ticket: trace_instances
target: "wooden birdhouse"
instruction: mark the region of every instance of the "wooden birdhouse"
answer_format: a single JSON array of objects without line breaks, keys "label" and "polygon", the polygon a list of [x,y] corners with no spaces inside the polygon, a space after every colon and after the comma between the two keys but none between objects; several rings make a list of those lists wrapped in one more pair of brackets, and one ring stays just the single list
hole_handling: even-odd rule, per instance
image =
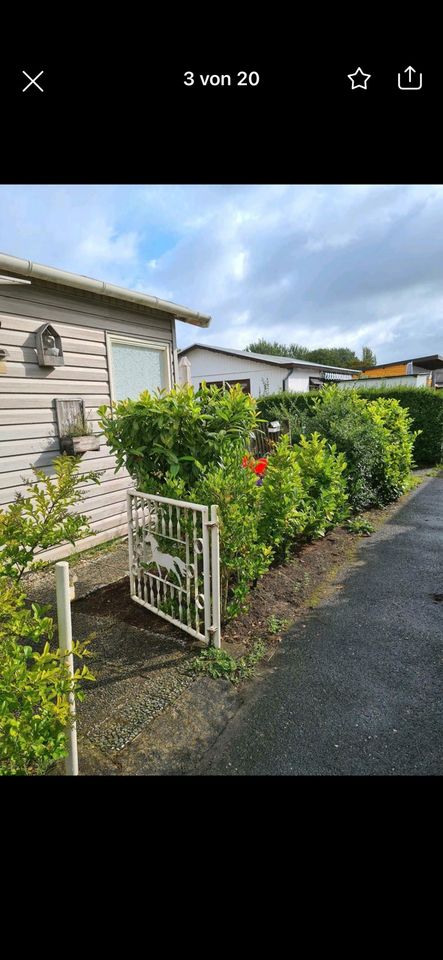
[{"label": "wooden birdhouse", "polygon": [[48,324],[44,324],[36,331],[36,345],[38,361],[39,365],[43,367],[54,367],[64,365],[64,359],[61,339],[59,335],[52,325]]}]

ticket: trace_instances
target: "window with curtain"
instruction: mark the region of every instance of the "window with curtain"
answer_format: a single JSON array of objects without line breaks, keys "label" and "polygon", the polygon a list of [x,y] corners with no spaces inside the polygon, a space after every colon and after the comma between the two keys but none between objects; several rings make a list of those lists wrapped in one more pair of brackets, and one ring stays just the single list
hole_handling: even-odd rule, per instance
[{"label": "window with curtain", "polygon": [[[210,381],[206,381],[206,386],[215,386],[221,388],[232,386],[238,384],[241,386],[244,393],[251,393],[250,383],[250,379],[232,379],[234,380]],[[202,381],[199,385],[201,387],[202,385]]]},{"label": "window with curtain", "polygon": [[147,390],[153,392],[158,388],[169,389],[171,385],[170,370],[170,356],[168,346],[152,341],[147,341],[108,335],[108,345],[111,381],[111,399],[117,401],[129,398],[136,399],[142,391]]}]

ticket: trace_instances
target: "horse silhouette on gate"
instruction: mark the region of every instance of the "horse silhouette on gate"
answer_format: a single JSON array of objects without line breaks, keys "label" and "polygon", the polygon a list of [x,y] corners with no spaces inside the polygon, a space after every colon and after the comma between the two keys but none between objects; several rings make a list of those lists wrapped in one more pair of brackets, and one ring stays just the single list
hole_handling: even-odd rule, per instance
[{"label": "horse silhouette on gate", "polygon": [[189,570],[190,576],[193,576],[193,565],[189,563],[189,567],[180,557],[170,555],[163,552],[159,549],[158,542],[154,536],[150,533],[145,533],[145,543],[149,546],[151,554],[151,562],[155,563],[157,567],[159,577],[161,578],[161,570],[165,569],[170,573],[174,573],[177,578],[181,586],[181,578],[185,576]]}]

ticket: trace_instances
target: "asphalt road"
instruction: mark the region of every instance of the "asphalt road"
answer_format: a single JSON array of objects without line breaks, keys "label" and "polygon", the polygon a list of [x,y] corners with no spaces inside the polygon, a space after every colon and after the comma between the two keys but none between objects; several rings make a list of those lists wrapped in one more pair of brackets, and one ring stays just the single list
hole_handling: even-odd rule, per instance
[{"label": "asphalt road", "polygon": [[443,730],[441,706],[441,651],[443,628],[443,478],[435,478],[418,488],[399,511],[370,538],[362,540],[357,566],[352,566],[334,594],[290,630],[272,662],[273,668],[257,684],[212,750],[192,773],[204,775],[442,775]]}]

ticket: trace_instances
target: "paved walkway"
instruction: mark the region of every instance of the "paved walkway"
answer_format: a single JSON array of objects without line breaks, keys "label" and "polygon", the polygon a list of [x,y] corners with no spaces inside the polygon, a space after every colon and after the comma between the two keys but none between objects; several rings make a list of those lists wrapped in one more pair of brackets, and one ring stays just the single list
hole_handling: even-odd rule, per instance
[{"label": "paved walkway", "polygon": [[273,662],[273,668],[255,688],[205,759],[190,772],[196,774],[221,775],[434,775],[443,773],[442,755],[443,727],[439,694],[441,690],[441,651],[443,627],[443,478],[437,477],[416,490],[400,510],[370,539],[362,541],[358,562],[344,576],[335,593],[290,630]]}]

